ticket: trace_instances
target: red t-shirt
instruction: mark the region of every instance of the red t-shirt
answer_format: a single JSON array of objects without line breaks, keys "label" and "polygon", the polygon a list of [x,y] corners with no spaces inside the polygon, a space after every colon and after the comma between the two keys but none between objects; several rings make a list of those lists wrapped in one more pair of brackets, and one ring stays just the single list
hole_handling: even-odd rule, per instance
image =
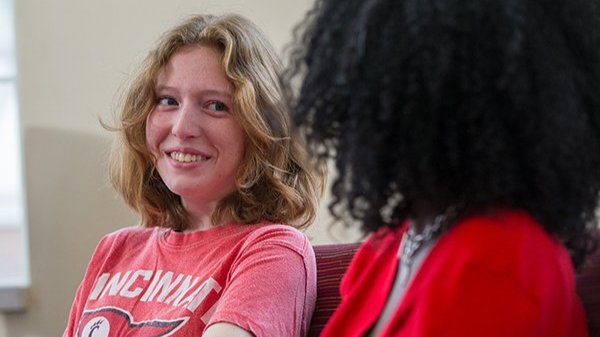
[{"label": "red t-shirt", "polygon": [[178,233],[168,229],[133,227],[120,230],[104,237],[98,245],[74,300],[64,337],[143,336],[199,337],[208,326],[217,322],[227,322],[237,325],[259,337],[284,336],[304,336],[308,329],[316,297],[316,269],[314,253],[305,235],[287,225],[244,225],[228,224],[205,231]]},{"label": "red t-shirt", "polygon": [[[574,271],[567,251],[561,243],[546,233],[538,223],[523,211],[500,211],[492,215],[473,217],[463,220],[442,236],[434,246],[409,285],[401,302],[379,337],[580,337],[587,336],[585,314],[575,291]],[[342,302],[324,329],[322,337],[363,336],[377,320],[385,304],[395,278],[398,264],[398,249],[406,227],[397,230],[383,229],[372,235],[356,254],[341,285]]]}]

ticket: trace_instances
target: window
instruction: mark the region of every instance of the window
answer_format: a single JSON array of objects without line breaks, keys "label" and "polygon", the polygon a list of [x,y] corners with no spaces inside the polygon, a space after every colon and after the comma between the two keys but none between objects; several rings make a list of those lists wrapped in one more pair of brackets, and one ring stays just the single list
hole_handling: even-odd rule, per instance
[{"label": "window", "polygon": [[17,81],[15,49],[14,16],[13,0],[0,0],[0,147],[3,153],[0,169],[0,309],[16,309],[20,307],[19,289],[27,287],[29,282],[26,242],[26,234],[23,183],[21,159],[21,138],[20,125],[17,110]]}]

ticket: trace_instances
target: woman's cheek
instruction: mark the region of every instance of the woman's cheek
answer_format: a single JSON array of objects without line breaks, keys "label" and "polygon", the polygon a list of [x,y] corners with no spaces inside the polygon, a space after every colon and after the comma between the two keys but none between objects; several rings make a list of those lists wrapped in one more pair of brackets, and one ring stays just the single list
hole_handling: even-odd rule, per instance
[{"label": "woman's cheek", "polygon": [[147,119],[146,128],[146,143],[151,152],[156,153],[158,150],[160,139],[159,134],[160,136],[161,130],[160,123],[157,123],[157,116],[152,112]]}]

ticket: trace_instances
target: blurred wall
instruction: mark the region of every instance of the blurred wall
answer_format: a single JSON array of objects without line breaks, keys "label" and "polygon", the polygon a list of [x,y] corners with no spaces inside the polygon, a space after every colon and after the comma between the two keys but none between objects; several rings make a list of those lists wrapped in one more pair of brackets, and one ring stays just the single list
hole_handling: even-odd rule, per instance
[{"label": "blurred wall", "polygon": [[[98,117],[110,118],[116,90],[162,32],[191,13],[215,13],[236,12],[249,17],[265,31],[279,51],[291,40],[292,28],[312,5],[313,0],[258,0],[246,1],[224,0],[213,1],[199,0],[105,0],[99,1],[71,0],[49,1],[15,0],[19,78],[19,99],[23,135],[31,268],[30,304],[24,313],[0,314],[0,337],[54,337],[62,334],[70,305],[92,251],[101,235],[120,227],[136,224],[136,217],[130,213],[112,191],[106,179],[106,160],[112,136],[99,126]],[[313,243],[323,243],[356,240],[356,233],[329,229],[327,216],[324,212],[308,233]]]}]

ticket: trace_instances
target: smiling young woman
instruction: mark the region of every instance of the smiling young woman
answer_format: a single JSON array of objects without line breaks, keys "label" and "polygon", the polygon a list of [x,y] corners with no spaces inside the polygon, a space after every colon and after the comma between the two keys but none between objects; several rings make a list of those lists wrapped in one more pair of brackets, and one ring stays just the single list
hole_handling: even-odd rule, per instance
[{"label": "smiling young woman", "polygon": [[124,92],[115,130],[118,134],[111,165],[111,180],[124,199],[141,217],[141,226],[129,227],[107,235],[99,243],[75,298],[64,337],[89,335],[99,332],[102,336],[151,335],[220,337],[225,336],[305,336],[314,307],[316,288],[314,253],[306,236],[296,229],[309,225],[315,215],[316,203],[320,194],[323,176],[310,162],[288,120],[288,113],[279,82],[281,66],[270,44],[253,24],[239,15],[194,16],[166,33],[150,53]]}]

